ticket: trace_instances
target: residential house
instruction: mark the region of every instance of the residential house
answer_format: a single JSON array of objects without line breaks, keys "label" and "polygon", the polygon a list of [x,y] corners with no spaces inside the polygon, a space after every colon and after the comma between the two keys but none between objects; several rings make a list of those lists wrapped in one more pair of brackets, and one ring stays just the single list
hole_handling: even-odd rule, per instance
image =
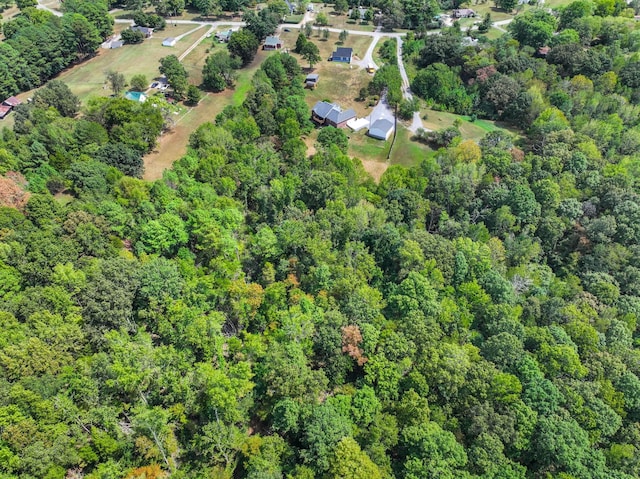
[{"label": "residential house", "polygon": [[453,17],[456,18],[467,18],[474,17],[476,16],[476,12],[474,10],[470,9],[457,9],[453,11]]},{"label": "residential house", "polygon": [[312,118],[317,124],[327,126],[333,126],[337,128],[341,128],[345,127],[348,121],[356,117],[356,112],[352,109],[344,110],[338,105],[319,100],[314,106],[312,110]]},{"label": "residential house", "polygon": [[265,42],[263,46],[263,50],[277,50],[282,48],[282,42],[278,37],[272,36],[268,36],[265,40]]},{"label": "residential house", "polygon": [[369,127],[368,135],[374,138],[382,140],[387,140],[392,133],[394,129],[394,125],[390,120],[384,119],[378,119]]},{"label": "residential house", "polygon": [[470,46],[474,47],[478,45],[479,40],[469,36],[464,36],[461,41],[461,45],[464,47],[470,47]]},{"label": "residential house", "polygon": [[230,37],[233,32],[233,30],[229,29],[228,31],[220,32],[216,33],[215,38],[219,41],[223,43],[228,43]]},{"label": "residential house", "polygon": [[176,45],[177,41],[177,39],[173,37],[167,37],[169,38],[165,38],[162,43],[162,46],[168,47],[172,47]]},{"label": "residential house", "polygon": [[335,52],[333,52],[330,61],[350,63],[352,58],[353,50],[352,48],[342,47],[338,47]]},{"label": "residential house", "polygon": [[141,32],[144,36],[146,38],[151,38],[153,34],[153,28],[149,27],[138,26],[134,26],[130,28],[132,29],[132,30]]},{"label": "residential house", "polygon": [[319,74],[308,74],[305,80],[305,84],[308,88],[313,89],[317,86],[319,79]]},{"label": "residential house", "polygon": [[23,102],[15,96],[11,96],[2,102],[2,104],[11,108],[15,107],[21,104]]}]

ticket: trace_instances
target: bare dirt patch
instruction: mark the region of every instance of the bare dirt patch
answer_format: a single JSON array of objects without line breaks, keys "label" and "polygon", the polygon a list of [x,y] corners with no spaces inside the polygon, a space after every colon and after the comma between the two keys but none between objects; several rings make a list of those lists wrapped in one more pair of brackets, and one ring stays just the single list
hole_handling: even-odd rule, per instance
[{"label": "bare dirt patch", "polygon": [[366,172],[371,175],[375,182],[378,184],[382,176],[389,166],[388,162],[384,162],[376,160],[366,160],[360,159],[361,162]]}]

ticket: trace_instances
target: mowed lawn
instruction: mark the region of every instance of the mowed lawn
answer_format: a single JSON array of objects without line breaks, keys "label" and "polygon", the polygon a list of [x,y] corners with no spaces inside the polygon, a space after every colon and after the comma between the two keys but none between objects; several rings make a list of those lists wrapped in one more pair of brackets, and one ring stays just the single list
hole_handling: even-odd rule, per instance
[{"label": "mowed lawn", "polygon": [[[473,122],[469,121],[470,117],[446,112],[437,111],[427,108],[420,110],[423,117],[423,125],[427,128],[433,130],[438,130],[453,126],[456,119],[461,121],[459,129],[464,139],[470,139],[475,141],[479,141],[489,132],[497,130],[508,131],[513,134],[517,133],[501,126],[498,122],[487,120],[478,119]],[[424,119],[425,113],[428,119]]]},{"label": "mowed lawn", "polygon": [[[318,86],[313,90],[307,90],[306,101],[311,108],[317,101],[326,100],[339,104],[343,109],[353,108],[359,117],[368,116],[370,109],[366,103],[356,101],[360,89],[367,86],[373,76],[358,66],[337,62],[332,62],[327,60],[335,49],[341,46],[353,48],[355,54],[363,57],[373,38],[365,36],[350,35],[342,46],[338,44],[338,33],[331,33],[328,40],[324,41],[317,37],[314,32],[310,40],[318,46],[322,60],[313,66],[313,72],[320,75]],[[299,55],[292,52],[298,35],[297,31],[282,33],[281,38],[284,42],[285,47],[290,49],[291,55],[295,57],[306,73],[310,64]]]},{"label": "mowed lawn", "polygon": [[124,74],[128,82],[135,74],[144,74],[150,81],[159,75],[159,60],[163,57],[173,54],[179,56],[191,46],[205,32],[202,28],[184,37],[173,47],[163,47],[162,42],[164,38],[171,36],[175,37],[194,29],[194,25],[179,25],[175,27],[169,26],[163,31],[157,32],[155,36],[137,45],[126,45],[118,49],[100,49],[95,57],[62,72],[57,79],[61,80],[67,84],[73,93],[77,95],[83,103],[92,96],[105,96],[113,93],[105,87],[105,72],[111,70]]}]

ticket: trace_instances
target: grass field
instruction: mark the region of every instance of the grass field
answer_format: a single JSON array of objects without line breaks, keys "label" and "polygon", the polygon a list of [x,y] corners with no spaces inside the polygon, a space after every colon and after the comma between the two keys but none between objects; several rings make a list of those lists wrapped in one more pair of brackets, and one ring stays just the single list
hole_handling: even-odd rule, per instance
[{"label": "grass field", "polygon": [[478,141],[484,137],[488,132],[498,130],[506,130],[515,133],[514,131],[506,129],[498,123],[493,121],[480,119],[470,122],[468,116],[458,115],[446,112],[437,111],[427,108],[421,109],[421,115],[427,114],[427,119],[423,121],[424,126],[432,130],[437,130],[453,126],[455,121],[459,120],[462,122],[458,128],[462,134],[463,138]]},{"label": "grass field", "polygon": [[90,96],[103,96],[111,94],[110,90],[103,88],[105,84],[105,72],[111,70],[122,73],[129,81],[134,74],[145,74],[149,80],[159,76],[159,60],[163,57],[172,54],[179,56],[196,40],[203,34],[202,28],[182,38],[173,48],[161,47],[162,40],[169,36],[177,36],[194,29],[194,25],[179,25],[169,27],[155,36],[138,45],[126,45],[119,49],[108,50],[100,49],[95,57],[89,60],[64,71],[57,77],[68,85],[72,92],[78,96],[84,104]]},{"label": "grass field", "polygon": [[[371,77],[365,70],[355,65],[351,65],[338,62],[331,62],[327,60],[338,45],[338,33],[332,32],[328,40],[324,41],[312,34],[311,40],[318,46],[323,60],[314,66],[314,72],[320,75],[319,83],[315,90],[308,90],[306,98],[310,108],[319,100],[329,100],[337,103],[344,108],[353,108],[359,116],[365,116],[369,114],[369,109],[364,102],[356,102],[355,99],[358,95],[359,90],[367,85]],[[370,37],[350,35],[343,45],[354,49],[354,54],[364,55],[371,41]],[[286,48],[294,49],[298,31],[282,32],[281,38],[284,42]],[[307,68],[309,64],[296,53],[291,53],[298,61],[303,68]]]},{"label": "grass field", "polygon": [[366,171],[377,181],[388,167],[388,166],[397,164],[409,167],[419,164],[423,159],[434,151],[426,145],[411,140],[412,133],[400,125],[398,130],[396,140],[392,150],[390,159],[386,160],[391,146],[391,137],[389,141],[382,141],[374,139],[366,135],[366,130],[349,134],[350,139],[348,152],[350,156],[360,159]]}]

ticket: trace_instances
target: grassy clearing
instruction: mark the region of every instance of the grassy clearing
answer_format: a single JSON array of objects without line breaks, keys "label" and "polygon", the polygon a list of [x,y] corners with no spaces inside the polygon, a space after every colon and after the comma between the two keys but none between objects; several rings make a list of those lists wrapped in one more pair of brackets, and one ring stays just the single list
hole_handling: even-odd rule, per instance
[{"label": "grassy clearing", "polygon": [[375,31],[376,27],[372,22],[364,24],[352,20],[345,14],[338,14],[334,12],[332,6],[324,7],[326,6],[315,6],[315,12],[323,12],[327,15],[329,22],[328,27],[350,30],[365,31],[370,32]]},{"label": "grassy clearing", "polygon": [[391,152],[391,157],[387,160],[392,141],[380,141],[366,135],[366,129],[356,133],[350,133],[350,138],[348,154],[352,157],[360,159],[364,168],[377,182],[389,166],[398,164],[407,167],[413,167],[434,151],[426,145],[411,140],[412,133],[401,126],[397,133],[396,141]]},{"label": "grassy clearing", "polygon": [[90,96],[105,96],[111,94],[110,90],[105,88],[105,71],[112,70],[123,73],[128,80],[135,74],[144,74],[149,79],[157,77],[160,58],[173,54],[179,56],[196,40],[202,35],[202,29],[196,31],[183,38],[172,48],[162,47],[162,40],[168,36],[177,36],[193,29],[193,25],[179,25],[175,27],[170,27],[139,45],[126,45],[119,49],[106,50],[100,49],[95,57],[89,60],[62,72],[58,78],[66,83],[74,94],[78,96],[84,104]]},{"label": "grassy clearing", "polygon": [[412,133],[408,130],[404,128],[399,128],[393,148],[390,160],[390,164],[398,164],[407,167],[415,166],[430,154],[431,154],[435,151],[428,146],[411,139]]},{"label": "grassy clearing", "polygon": [[462,122],[458,128],[462,134],[463,138],[478,141],[484,137],[486,133],[497,130],[505,130],[513,133],[515,132],[504,127],[497,122],[488,120],[477,120],[471,123],[468,116],[458,115],[446,112],[437,111],[426,108],[421,110],[421,115],[427,114],[427,120],[422,119],[425,127],[433,130],[437,130],[453,126],[456,119]]},{"label": "grassy clearing", "polygon": [[286,15],[284,22],[284,23],[289,24],[297,24],[301,22],[303,20],[304,16],[303,14],[297,14],[293,15]]}]

